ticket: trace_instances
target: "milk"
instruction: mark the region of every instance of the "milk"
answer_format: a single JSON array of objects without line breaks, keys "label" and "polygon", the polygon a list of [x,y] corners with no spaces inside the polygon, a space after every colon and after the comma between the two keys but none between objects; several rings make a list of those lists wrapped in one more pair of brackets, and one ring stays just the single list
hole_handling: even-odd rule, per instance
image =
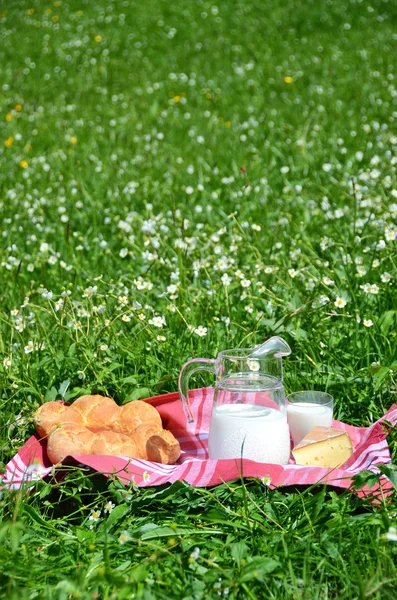
[{"label": "milk", "polygon": [[247,458],[259,462],[266,463],[287,464],[290,456],[290,437],[286,414],[278,410],[258,405],[242,404],[222,404],[213,409],[210,427],[208,444],[209,448],[209,455],[211,459],[231,459]]},{"label": "milk", "polygon": [[287,409],[288,421],[294,446],[298,444],[313,427],[318,426],[323,426],[328,427],[332,426],[333,411],[331,407],[309,402],[296,402],[288,404]]}]

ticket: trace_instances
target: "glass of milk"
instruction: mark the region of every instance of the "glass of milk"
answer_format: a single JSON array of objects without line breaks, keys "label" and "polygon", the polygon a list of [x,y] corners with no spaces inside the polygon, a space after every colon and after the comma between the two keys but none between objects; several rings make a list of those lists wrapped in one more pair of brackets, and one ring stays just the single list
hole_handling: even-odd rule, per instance
[{"label": "glass of milk", "polygon": [[287,464],[290,456],[290,436],[286,408],[286,398],[282,378],[282,358],[291,352],[289,346],[282,338],[274,337],[257,349],[233,349],[220,352],[216,359],[193,359],[183,367],[179,379],[179,391],[188,421],[192,423],[194,419],[188,399],[188,381],[191,374],[198,370],[206,370],[215,374],[216,380],[208,441],[209,458],[215,460],[243,458],[265,463]]},{"label": "glass of milk", "polygon": [[294,447],[298,444],[313,427],[320,426],[331,427],[333,418],[333,398],[329,393],[318,391],[299,391],[288,395],[287,412],[288,422]]}]

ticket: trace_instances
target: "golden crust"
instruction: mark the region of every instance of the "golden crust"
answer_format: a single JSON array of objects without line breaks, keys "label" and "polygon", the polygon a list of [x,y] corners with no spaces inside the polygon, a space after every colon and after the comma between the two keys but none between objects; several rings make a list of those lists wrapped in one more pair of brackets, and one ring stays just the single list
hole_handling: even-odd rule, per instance
[{"label": "golden crust", "polygon": [[96,434],[91,448],[91,454],[98,455],[114,455],[139,458],[137,450],[136,444],[133,438],[125,435],[124,434],[111,431],[105,431],[100,433]]},{"label": "golden crust", "polygon": [[92,431],[112,430],[112,424],[116,419],[120,410],[117,404],[110,398],[99,395],[85,395],[75,400],[72,406],[75,409],[79,412],[85,421],[85,425]]},{"label": "golden crust", "polygon": [[63,461],[65,457],[71,454],[89,454],[93,443],[95,435],[85,427],[70,423],[66,423],[53,431],[48,437],[47,448],[47,454],[49,459],[53,464],[57,464]]},{"label": "golden crust", "polygon": [[36,430],[41,437],[47,437],[51,431],[52,431],[60,425],[67,423],[74,423],[78,425],[85,425],[85,421],[79,412],[72,407],[61,404],[57,402],[47,402],[38,409],[35,414],[33,420]]},{"label": "golden crust", "polygon": [[144,455],[143,459],[165,464],[175,464],[180,455],[180,446],[178,442],[171,432],[155,425],[151,425],[141,424],[135,431],[134,435],[137,441],[138,447]]},{"label": "golden crust", "polygon": [[152,406],[142,401],[137,400],[120,407],[118,415],[114,424],[114,430],[127,434],[131,434],[140,425],[144,423],[147,424],[155,424],[162,428],[161,418],[157,410]]}]

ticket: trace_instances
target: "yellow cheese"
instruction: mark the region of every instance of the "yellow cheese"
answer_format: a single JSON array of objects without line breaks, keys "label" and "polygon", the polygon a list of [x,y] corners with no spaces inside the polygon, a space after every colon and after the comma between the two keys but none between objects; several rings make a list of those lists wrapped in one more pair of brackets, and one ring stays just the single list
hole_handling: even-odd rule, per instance
[{"label": "yellow cheese", "polygon": [[316,426],[312,428],[299,444],[293,449],[292,453],[297,464],[333,468],[337,467],[344,463],[353,453],[352,445],[350,437],[347,432],[331,427]]}]

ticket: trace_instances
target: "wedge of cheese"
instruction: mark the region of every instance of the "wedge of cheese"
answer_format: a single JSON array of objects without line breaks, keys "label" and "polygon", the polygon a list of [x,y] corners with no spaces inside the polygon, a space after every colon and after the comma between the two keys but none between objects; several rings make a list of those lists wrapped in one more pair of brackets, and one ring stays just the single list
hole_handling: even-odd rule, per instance
[{"label": "wedge of cheese", "polygon": [[353,453],[352,445],[350,437],[347,432],[331,427],[315,426],[308,433],[293,450],[292,453],[297,464],[302,465],[327,467],[332,468],[338,467],[346,461]]}]

